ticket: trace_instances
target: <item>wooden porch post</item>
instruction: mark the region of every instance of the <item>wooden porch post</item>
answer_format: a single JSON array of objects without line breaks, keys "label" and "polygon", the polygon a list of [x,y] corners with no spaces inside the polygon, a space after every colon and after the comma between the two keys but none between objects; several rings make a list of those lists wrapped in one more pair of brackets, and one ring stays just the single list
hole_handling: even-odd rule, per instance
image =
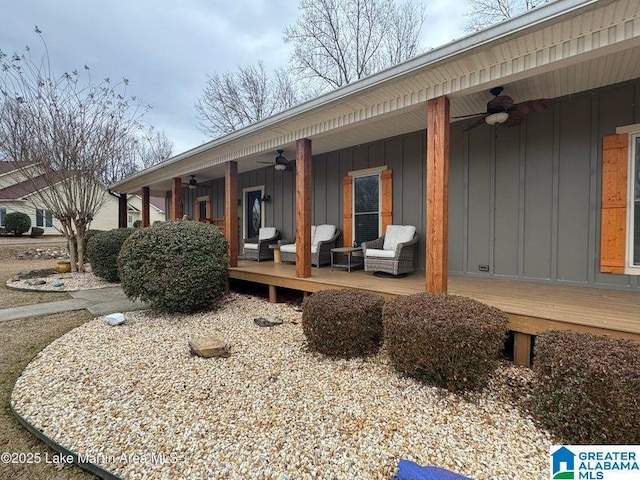
[{"label": "wooden porch post", "polygon": [[296,143],[296,276],[299,278],[306,278],[311,276],[311,161],[312,155],[311,140],[307,139],[299,139]]},{"label": "wooden porch post", "polygon": [[118,222],[118,228],[127,228],[128,224],[128,208],[127,193],[120,193],[119,196],[118,207],[119,205]]},{"label": "wooden porch post", "polygon": [[172,181],[171,209],[171,220],[180,220],[183,215],[182,188],[182,183],[181,178],[173,178]]},{"label": "wooden porch post", "polygon": [[142,187],[142,228],[146,228],[150,226],[150,188],[147,186]]},{"label": "wooden porch post", "polygon": [[426,166],[427,177],[426,222],[426,290],[430,292],[447,293],[448,271],[448,179],[449,157],[449,113],[450,109],[449,100],[446,96],[441,96],[428,101],[427,153]]},{"label": "wooden porch post", "polygon": [[229,243],[229,267],[237,267],[238,263],[238,248],[239,250],[237,205],[238,191],[237,164],[234,160],[225,164],[225,235]]}]

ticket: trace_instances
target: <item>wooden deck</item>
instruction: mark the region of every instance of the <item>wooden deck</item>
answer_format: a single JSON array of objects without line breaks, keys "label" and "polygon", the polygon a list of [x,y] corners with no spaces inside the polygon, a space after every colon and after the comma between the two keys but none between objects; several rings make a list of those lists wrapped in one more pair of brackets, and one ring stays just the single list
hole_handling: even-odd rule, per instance
[{"label": "wooden deck", "polygon": [[[634,340],[640,344],[640,293],[626,291],[573,286],[461,276],[449,276],[449,293],[470,297],[501,309],[509,314],[509,327],[515,332],[514,359],[518,364],[528,364],[532,336],[550,329],[587,332]],[[230,270],[230,278],[268,285],[271,301],[277,301],[277,287],[283,287],[304,292],[312,292],[332,288],[354,288],[375,292],[387,297],[417,293],[425,290],[425,277],[423,272],[417,272],[400,279],[375,277],[371,273],[356,269],[350,273],[337,269],[333,271],[328,266],[312,269],[312,278],[300,279],[295,277],[295,265],[263,262],[240,261],[238,266]]]}]

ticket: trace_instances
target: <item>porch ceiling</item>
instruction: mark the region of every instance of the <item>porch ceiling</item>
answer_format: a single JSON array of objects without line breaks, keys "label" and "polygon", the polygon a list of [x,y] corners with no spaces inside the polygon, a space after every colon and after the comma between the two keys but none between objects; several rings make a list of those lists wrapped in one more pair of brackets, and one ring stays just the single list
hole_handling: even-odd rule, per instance
[{"label": "porch ceiling", "polygon": [[490,96],[488,89],[503,84],[506,93],[518,102],[535,98],[555,98],[640,77],[640,4],[637,0],[597,1],[558,0],[505,23],[459,40],[344,88],[330,93],[247,128],[179,155],[162,164],[135,175],[113,186],[113,190],[137,193],[144,184],[151,186],[152,194],[162,194],[171,188],[170,178],[179,176],[186,182],[191,174],[196,174],[199,181],[223,177],[225,161],[237,160],[239,172],[263,168],[256,160],[272,160],[278,149],[283,149],[287,158],[295,158],[295,141],[300,138],[312,138],[314,155],[426,128],[426,100],[445,94],[451,99],[451,117],[485,111]]}]

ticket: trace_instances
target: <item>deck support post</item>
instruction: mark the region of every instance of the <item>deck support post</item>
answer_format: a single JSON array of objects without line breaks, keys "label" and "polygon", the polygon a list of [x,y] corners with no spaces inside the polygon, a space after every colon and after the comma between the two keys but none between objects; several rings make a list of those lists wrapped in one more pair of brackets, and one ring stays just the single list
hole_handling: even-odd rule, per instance
[{"label": "deck support post", "polygon": [[118,228],[127,228],[128,224],[128,202],[126,193],[120,193],[118,201]]},{"label": "deck support post", "polygon": [[144,186],[142,189],[142,228],[146,228],[150,226],[150,187]]},{"label": "deck support post", "polygon": [[448,181],[449,159],[449,127],[450,107],[449,100],[445,95],[428,100],[428,118],[426,154],[426,182],[427,188],[426,211],[426,291],[436,293],[446,293],[448,285]]},{"label": "deck support post", "polygon": [[173,220],[178,220],[182,219],[183,213],[182,190],[182,183],[181,178],[175,176],[172,180],[171,203],[170,208],[171,206],[170,219]]},{"label": "deck support post", "polygon": [[312,152],[310,139],[299,139],[296,143],[296,259],[296,276],[299,278],[306,278],[311,276],[311,167]]},{"label": "deck support post", "polygon": [[527,366],[527,367],[531,366],[530,357],[531,353],[532,341],[532,335],[515,331],[514,332],[514,362],[516,365]]},{"label": "deck support post", "polygon": [[269,285],[269,302],[272,303],[277,303],[277,287],[274,285]]},{"label": "deck support post", "polygon": [[238,181],[237,174],[238,166],[236,161],[230,161],[225,164],[225,235],[229,243],[229,267],[238,267],[238,253],[239,249],[238,228],[238,206],[237,202],[238,194]]}]

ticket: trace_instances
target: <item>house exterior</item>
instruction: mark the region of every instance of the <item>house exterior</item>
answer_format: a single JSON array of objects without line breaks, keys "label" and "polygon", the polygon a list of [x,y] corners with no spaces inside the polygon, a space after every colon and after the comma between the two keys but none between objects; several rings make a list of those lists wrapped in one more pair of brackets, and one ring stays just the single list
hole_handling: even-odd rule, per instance
[{"label": "house exterior", "polygon": [[[427,291],[447,292],[451,276],[458,282],[472,278],[477,299],[500,280],[522,285],[517,296],[542,285],[526,302],[511,298],[509,316],[521,364],[529,361],[531,336],[550,328],[571,328],[589,316],[587,331],[611,333],[640,341],[640,265],[640,3],[635,0],[557,0],[483,31],[473,34],[179,155],[111,186],[118,193],[166,196],[170,219],[223,217],[228,241],[232,278],[249,279],[275,286],[315,291],[328,274],[310,269],[310,225],[333,223],[342,231],[341,245],[359,243],[383,232],[387,224],[416,225],[419,238],[416,267]],[[238,264],[238,252],[257,211],[261,225],[278,227],[283,238],[296,238],[295,282],[278,277],[283,270],[274,268],[263,274]],[[508,108],[502,124],[487,124],[496,96],[489,91],[497,87],[523,108]],[[545,309],[553,288],[566,292],[562,307]],[[273,161],[280,149],[294,168],[278,169],[259,162]],[[355,287],[363,287],[363,277],[353,277]],[[397,282],[380,288],[402,289]],[[192,175],[198,185],[187,186]],[[600,306],[590,304],[597,295]],[[608,300],[603,290],[614,292]]]},{"label": "house exterior", "polygon": [[[38,197],[36,192],[38,188],[49,188],[40,175],[37,164],[33,163],[17,164],[10,162],[0,161],[0,228],[4,226],[5,215],[14,212],[21,212],[26,214],[30,217],[32,226],[44,228],[44,235],[60,235],[62,231],[60,223],[45,206],[38,208]],[[89,227],[96,230],[107,230],[118,227],[119,197],[106,192],[104,203]],[[127,226],[132,227],[134,222],[141,217],[142,199],[138,196],[131,196],[128,200],[128,222]],[[164,210],[159,206],[165,201],[156,197],[150,211],[152,221],[165,221]]]}]

